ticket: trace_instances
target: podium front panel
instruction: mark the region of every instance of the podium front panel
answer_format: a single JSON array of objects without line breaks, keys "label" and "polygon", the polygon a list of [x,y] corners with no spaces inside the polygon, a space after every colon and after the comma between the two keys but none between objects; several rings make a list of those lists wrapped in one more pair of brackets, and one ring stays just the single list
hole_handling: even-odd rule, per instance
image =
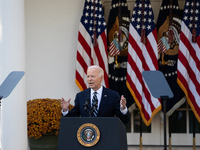
[{"label": "podium front panel", "polygon": [[[58,150],[90,150],[88,149],[97,150],[127,150],[127,144],[126,129],[124,125],[119,118],[115,117],[62,117],[61,119],[59,135],[58,146]],[[79,141],[81,140],[76,137],[79,137],[80,132],[79,132],[85,124],[88,125],[94,125],[99,130],[100,136],[99,141],[98,139],[97,143],[92,143],[93,146],[84,146],[88,143],[84,143],[84,141]]]}]

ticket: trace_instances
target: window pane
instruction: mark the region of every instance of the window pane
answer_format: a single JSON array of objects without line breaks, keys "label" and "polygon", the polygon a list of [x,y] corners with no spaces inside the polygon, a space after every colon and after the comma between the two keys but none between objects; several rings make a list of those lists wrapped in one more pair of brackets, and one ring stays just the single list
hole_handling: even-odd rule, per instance
[{"label": "window pane", "polygon": [[191,111],[189,111],[189,133],[193,133],[193,117],[195,117],[195,133],[200,133],[200,124],[194,115],[195,114]]},{"label": "window pane", "polygon": [[179,108],[186,108],[186,104],[188,103],[184,102]]},{"label": "window pane", "polygon": [[186,133],[186,111],[175,111],[169,118],[169,125],[171,133]]},{"label": "window pane", "polygon": [[[134,110],[134,133],[140,133],[140,111],[138,110]],[[151,133],[151,124],[147,127],[143,121],[142,122],[142,132],[145,133]]]}]

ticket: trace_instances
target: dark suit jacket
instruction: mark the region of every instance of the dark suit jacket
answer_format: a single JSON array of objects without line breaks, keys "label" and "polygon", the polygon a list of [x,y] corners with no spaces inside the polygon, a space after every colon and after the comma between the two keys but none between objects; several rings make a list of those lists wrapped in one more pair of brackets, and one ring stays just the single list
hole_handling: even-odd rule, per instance
[{"label": "dark suit jacket", "polygon": [[[129,110],[126,115],[123,115],[120,110],[120,99],[121,99],[118,93],[112,90],[103,87],[102,96],[98,113],[97,117],[114,117],[115,115],[120,118],[122,122],[127,123],[130,121],[130,115]],[[84,106],[85,100],[90,99],[90,93],[91,89],[89,88],[81,92],[79,92],[76,96],[75,101],[75,105],[73,108],[66,116],[79,117],[79,116],[84,117],[89,117],[89,114],[84,110]],[[91,105],[89,102],[89,106],[91,106]],[[88,111],[89,113],[89,108]],[[90,102],[90,100],[88,101]]]}]

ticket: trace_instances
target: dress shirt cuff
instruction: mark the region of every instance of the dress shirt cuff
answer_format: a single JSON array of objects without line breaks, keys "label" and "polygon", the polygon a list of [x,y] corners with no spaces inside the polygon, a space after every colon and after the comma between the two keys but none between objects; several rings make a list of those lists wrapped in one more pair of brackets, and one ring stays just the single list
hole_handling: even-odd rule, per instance
[{"label": "dress shirt cuff", "polygon": [[63,108],[62,111],[62,115],[65,116],[68,114],[69,110],[68,110],[64,112],[63,113]]},{"label": "dress shirt cuff", "polygon": [[120,110],[123,115],[126,115],[128,111],[127,107],[123,110],[122,111],[120,107]]}]

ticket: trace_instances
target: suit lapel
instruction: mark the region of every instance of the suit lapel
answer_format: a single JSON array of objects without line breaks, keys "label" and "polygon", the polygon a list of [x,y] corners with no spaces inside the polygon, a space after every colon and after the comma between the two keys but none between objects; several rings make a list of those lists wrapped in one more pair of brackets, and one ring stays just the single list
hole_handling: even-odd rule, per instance
[{"label": "suit lapel", "polygon": [[105,87],[103,87],[102,95],[99,109],[97,117],[98,116],[99,116],[103,110],[104,107],[107,101],[108,95],[107,96],[108,93]]}]

